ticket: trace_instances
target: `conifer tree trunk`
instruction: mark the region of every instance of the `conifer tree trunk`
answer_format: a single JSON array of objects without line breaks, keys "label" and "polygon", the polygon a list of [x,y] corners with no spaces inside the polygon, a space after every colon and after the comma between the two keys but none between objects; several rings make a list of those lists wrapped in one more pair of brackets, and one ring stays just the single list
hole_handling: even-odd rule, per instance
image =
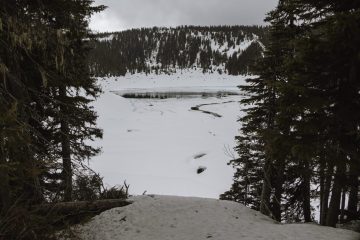
[{"label": "conifer tree trunk", "polygon": [[353,220],[357,219],[358,212],[357,210],[357,206],[359,201],[358,197],[359,189],[359,179],[358,181],[359,175],[359,168],[355,160],[351,160],[350,165],[350,174],[349,178],[350,188],[348,203],[348,220]]},{"label": "conifer tree trunk", "polygon": [[6,168],[6,163],[3,139],[1,135],[0,144],[0,198],[1,202],[0,203],[0,212],[2,211],[6,211],[10,206],[10,194],[9,177],[8,172]]},{"label": "conifer tree trunk", "polygon": [[340,218],[340,223],[344,223],[345,213],[345,209],[346,193],[346,188],[343,188],[342,192],[341,203]]},{"label": "conifer tree trunk", "polygon": [[325,152],[321,151],[320,156],[319,172],[320,188],[320,223],[322,226],[323,222],[323,215],[324,211],[323,207],[324,203],[325,187],[325,166],[324,153]]},{"label": "conifer tree trunk", "polygon": [[[61,121],[61,144],[62,150],[61,152],[63,164],[63,175],[64,197],[64,201],[68,202],[72,200],[72,174],[71,157],[71,153],[69,135],[70,130],[69,125],[66,119],[62,118]],[[66,87],[62,86],[59,89],[59,95],[63,102],[60,108],[60,110],[62,113],[66,112]]]},{"label": "conifer tree trunk", "polygon": [[331,193],[331,198],[327,214],[326,221],[326,225],[328,226],[335,227],[338,220],[340,205],[342,189],[342,180],[344,171],[344,163],[341,162],[336,164],[336,171],[333,186]]},{"label": "conifer tree trunk", "polygon": [[[359,157],[360,153],[357,144],[357,138],[356,134],[352,134],[350,138],[350,150],[349,148],[350,156],[350,160],[349,181],[349,185],[350,189],[348,203],[348,220],[356,220],[359,215],[357,207],[359,201],[358,197],[359,189],[360,163]],[[351,86],[355,84],[358,80],[359,71],[357,66],[360,64],[359,59],[358,61],[352,60],[351,66],[349,74],[349,78],[350,82],[352,82]],[[357,121],[353,119],[352,124],[352,132],[356,133],[357,131],[358,125]],[[354,88],[352,88],[353,99],[357,99],[357,90]]]},{"label": "conifer tree trunk", "polygon": [[326,226],[330,226],[335,227],[338,219],[339,209],[340,205],[341,193],[341,187],[340,180],[338,174],[338,170],[337,173],[335,177],[332,192],[332,194],[328,210],[326,220]]},{"label": "conifer tree trunk", "polygon": [[326,172],[326,176],[324,180],[324,188],[321,203],[320,223],[322,225],[326,225],[326,220],[328,209],[329,200],[331,184],[332,180],[333,172],[334,170],[332,165],[328,164],[327,170]]},{"label": "conifer tree trunk", "polygon": [[308,159],[307,161],[306,159],[304,163],[303,176],[302,188],[303,192],[303,206],[304,218],[305,222],[310,222],[312,221],[311,216],[311,198],[310,193],[311,195],[310,182],[310,172]]},{"label": "conifer tree trunk", "polygon": [[271,187],[271,162],[269,158],[266,158],[264,168],[264,172],[262,190],[261,195],[260,212],[265,215],[270,216],[271,214],[270,207]]},{"label": "conifer tree trunk", "polygon": [[281,201],[283,192],[284,174],[284,165],[282,162],[281,166],[277,166],[276,177],[274,185],[275,191],[273,203],[273,214],[276,221],[281,222]]},{"label": "conifer tree trunk", "polygon": [[[260,212],[264,214],[265,215],[269,216],[272,214],[270,208],[271,194],[272,188],[271,184],[272,170],[272,162],[269,143],[265,144],[265,163],[263,169],[263,181],[260,204]],[[273,130],[274,126],[275,108],[275,89],[273,88],[268,90],[271,94],[268,105],[269,106],[267,120],[267,126],[269,131]]]}]

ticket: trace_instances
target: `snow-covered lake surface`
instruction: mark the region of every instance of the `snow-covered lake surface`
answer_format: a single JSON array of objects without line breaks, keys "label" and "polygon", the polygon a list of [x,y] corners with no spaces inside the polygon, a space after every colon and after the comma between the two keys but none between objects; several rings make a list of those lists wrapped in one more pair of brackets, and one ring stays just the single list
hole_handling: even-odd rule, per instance
[{"label": "snow-covered lake surface", "polygon": [[[199,72],[189,71],[170,75],[150,75],[138,74],[115,78],[99,79],[103,89],[104,93],[94,104],[99,116],[98,124],[104,131],[104,139],[95,143],[103,147],[103,153],[91,161],[91,167],[102,175],[106,184],[112,185],[121,184],[126,180],[130,187],[130,194],[154,193],[158,194],[215,198],[228,189],[232,183],[233,169],[226,164],[234,155],[235,137],[240,126],[237,120],[241,114],[240,95],[232,95],[225,97],[202,97],[202,95],[188,97],[161,99],[141,99],[123,98],[119,92],[125,92],[129,93],[139,91],[154,92],[170,90],[184,92],[209,90],[214,91],[238,91],[237,86],[244,83],[245,76],[232,76],[216,74],[203,74]],[[203,170],[199,175],[199,170]]]}]

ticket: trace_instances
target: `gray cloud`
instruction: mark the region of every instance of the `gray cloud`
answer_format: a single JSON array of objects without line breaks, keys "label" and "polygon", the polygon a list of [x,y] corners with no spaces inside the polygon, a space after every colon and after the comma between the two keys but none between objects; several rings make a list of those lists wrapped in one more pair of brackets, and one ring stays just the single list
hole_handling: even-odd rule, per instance
[{"label": "gray cloud", "polygon": [[262,24],[266,13],[275,7],[278,0],[95,0],[96,5],[102,4],[110,7],[103,12],[95,15],[91,19],[90,27],[94,30],[99,31],[112,31],[143,27],[162,26],[195,25],[245,25]]}]

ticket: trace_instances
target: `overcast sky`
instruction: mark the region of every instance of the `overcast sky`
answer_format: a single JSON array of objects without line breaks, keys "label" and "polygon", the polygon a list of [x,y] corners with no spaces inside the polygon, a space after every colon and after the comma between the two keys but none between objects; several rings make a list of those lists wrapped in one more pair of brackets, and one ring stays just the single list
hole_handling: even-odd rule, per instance
[{"label": "overcast sky", "polygon": [[126,29],[143,27],[164,26],[195,25],[245,25],[262,24],[266,13],[275,7],[278,0],[95,0],[96,5],[102,4],[109,7],[104,12],[94,15],[91,20],[90,28],[97,31],[117,31]]}]

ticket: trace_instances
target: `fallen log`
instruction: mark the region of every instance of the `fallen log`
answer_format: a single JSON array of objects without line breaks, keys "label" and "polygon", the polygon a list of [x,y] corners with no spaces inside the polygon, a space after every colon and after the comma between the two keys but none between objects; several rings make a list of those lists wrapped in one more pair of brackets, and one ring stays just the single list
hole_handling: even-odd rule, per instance
[{"label": "fallen log", "polygon": [[107,199],[105,200],[88,201],[68,202],[64,202],[49,204],[44,204],[36,205],[31,208],[32,212],[39,215],[47,215],[51,214],[64,215],[76,215],[86,213],[100,213],[107,210],[118,207],[123,207],[132,204],[133,202],[129,200],[123,199]]}]

